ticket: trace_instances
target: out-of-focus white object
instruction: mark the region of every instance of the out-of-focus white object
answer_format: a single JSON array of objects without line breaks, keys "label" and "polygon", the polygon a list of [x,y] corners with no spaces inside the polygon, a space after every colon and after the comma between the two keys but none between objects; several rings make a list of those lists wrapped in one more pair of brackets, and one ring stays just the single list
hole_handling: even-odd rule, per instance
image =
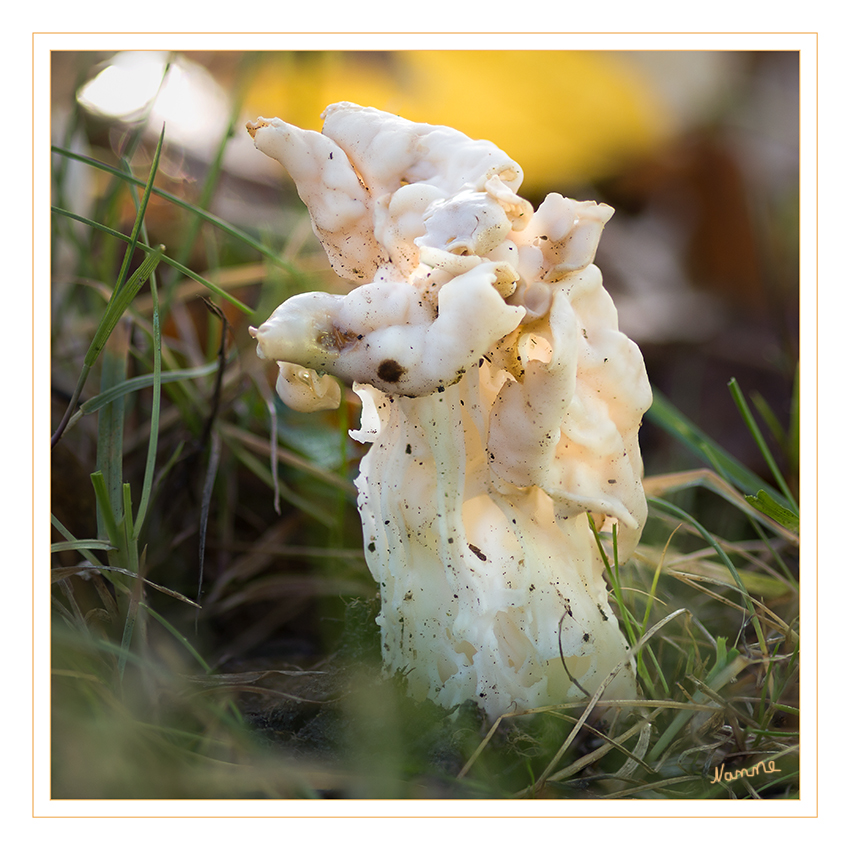
[{"label": "out-of-focus white object", "polygon": [[182,56],[156,51],[128,51],[118,53],[106,62],[94,77],[80,88],[76,98],[82,107],[101,117],[127,122],[139,120],[150,110],[149,126],[158,134],[165,122],[169,141],[183,146],[202,156],[208,154],[219,142],[226,128],[229,111],[227,95],[203,67]]}]

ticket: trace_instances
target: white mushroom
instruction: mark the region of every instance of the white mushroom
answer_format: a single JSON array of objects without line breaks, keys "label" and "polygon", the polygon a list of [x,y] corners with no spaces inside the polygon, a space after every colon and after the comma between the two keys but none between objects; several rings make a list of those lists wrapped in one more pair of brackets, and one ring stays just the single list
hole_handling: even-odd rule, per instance
[{"label": "white mushroom", "polygon": [[636,544],[646,516],[637,431],[652,397],[639,349],[618,330],[616,310],[592,261],[611,207],[549,195],[536,212],[517,194],[523,171],[493,144],[348,103],[327,107],[322,135],[263,118],[248,127],[258,148],[281,161],[293,177],[336,271],[350,280],[370,280],[341,297],[316,292],[291,298],[255,331],[260,356],[282,362],[279,390],[287,403],[323,406],[318,382],[332,375],[352,383],[363,403],[361,428],[351,436],[370,445],[357,480],[367,562],[380,588],[383,656],[387,671],[404,671],[411,693],[448,707],[473,698],[493,717],[510,709],[556,704],[592,691],[619,665],[620,671],[605,693],[610,698],[635,695],[634,667],[608,601],[601,559],[587,515],[618,522],[620,559],[626,559]]}]

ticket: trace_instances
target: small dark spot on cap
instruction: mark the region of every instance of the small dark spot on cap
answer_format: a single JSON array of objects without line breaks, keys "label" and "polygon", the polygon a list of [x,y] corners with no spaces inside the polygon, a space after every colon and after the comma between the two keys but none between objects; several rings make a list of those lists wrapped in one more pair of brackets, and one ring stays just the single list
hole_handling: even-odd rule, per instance
[{"label": "small dark spot on cap", "polygon": [[377,373],[379,378],[390,383],[397,383],[402,377],[406,370],[396,361],[392,359],[388,359],[381,362],[378,367]]}]

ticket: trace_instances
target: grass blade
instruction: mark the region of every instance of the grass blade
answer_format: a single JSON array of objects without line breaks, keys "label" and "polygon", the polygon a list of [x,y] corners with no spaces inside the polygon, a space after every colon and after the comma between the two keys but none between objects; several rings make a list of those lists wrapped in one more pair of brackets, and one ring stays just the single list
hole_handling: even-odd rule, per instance
[{"label": "grass blade", "polygon": [[[88,415],[95,412],[107,404],[118,398],[143,390],[154,385],[155,375],[151,373],[134,377],[115,385],[108,390],[90,398],[81,405],[77,415]],[[215,372],[220,365],[216,362],[212,362],[196,368],[172,370],[160,376],[160,383],[165,384],[205,377]]]},{"label": "grass blade", "polygon": [[[166,255],[162,255],[161,261],[173,268],[182,275],[193,280],[228,301],[247,315],[254,315],[254,309],[249,307],[222,288]],[[79,222],[122,241],[129,241],[129,236],[91,219],[52,205],[51,211],[57,214]],[[152,253],[158,250],[143,243],[138,243],[136,247],[146,253]]]},{"label": "grass blade", "polygon": [[733,378],[728,385],[734,400],[746,424],[769,468],[794,513],[799,519],[799,507],[776,463],[742,393],[737,381]]},{"label": "grass blade", "polygon": [[118,664],[119,677],[122,681],[138,613],[139,606],[143,593],[143,577],[141,573],[134,531],[130,487],[129,483],[125,483],[122,490],[123,502],[123,521],[121,531],[124,547],[127,557],[129,571],[136,576],[130,587],[130,593],[121,644],[121,653]]},{"label": "grass blade", "polygon": [[90,475],[94,489],[97,505],[101,512],[107,537],[112,545],[119,554],[123,552],[121,536],[119,530],[118,521],[115,515],[103,473],[99,470]]},{"label": "grass blade", "polygon": [[[292,274],[296,274],[297,270],[289,263],[283,259],[273,250],[243,231],[231,225],[222,219],[166,191],[154,188],[151,193],[188,211],[259,252],[263,257]],[[57,146],[52,146],[51,151],[84,163],[117,176],[126,181],[140,186],[144,185],[142,181],[117,169],[91,158]]]},{"label": "grass blade", "polygon": [[163,125],[153,157],[148,179],[145,185],[141,200],[137,208],[136,216],[124,257],[114,292],[118,292],[122,286],[129,268],[143,224],[146,211],[159,163],[165,134],[165,126]]},{"label": "grass blade", "polygon": [[691,524],[719,555],[741,593],[758,639],[760,650],[765,657],[768,653],[765,638],[751,598],[736,568],[724,550],[710,533],[695,519],[682,509],[665,500],[655,497],[648,497],[647,502],[665,513],[671,514]]},{"label": "grass blade", "polygon": [[[98,434],[96,458],[96,467],[103,475],[113,514],[118,517],[121,513],[121,490],[123,479],[124,427],[124,398],[120,397],[102,408],[98,415]],[[107,337],[105,342],[101,375],[101,390],[108,390],[111,386],[124,380],[126,376],[130,339],[130,325],[125,321],[117,325],[115,331]],[[98,536],[105,536],[102,517],[98,517]]]},{"label": "grass blade", "polygon": [[744,492],[755,493],[761,489],[768,493],[781,505],[787,501],[782,494],[748,469],[689,420],[657,390],[653,386],[653,402],[647,414],[647,418],[672,435],[697,456],[717,469],[721,476],[736,485]]},{"label": "grass blade", "polygon": [[153,384],[150,435],[138,511],[134,526],[133,540],[137,542],[141,532],[147,512],[152,489],[158,443],[161,399],[162,359],[162,347],[159,305],[156,278],[153,273],[149,281],[153,307],[152,319],[153,345]]},{"label": "grass blade", "polygon": [[[97,567],[101,566],[101,562],[92,552],[90,547],[81,548],[77,546],[80,542],[51,512],[51,524],[65,539],[68,543],[72,544],[72,548],[80,552],[89,563]],[[107,545],[110,551],[114,549],[112,543],[107,541]]]},{"label": "grass blade", "polygon": [[91,367],[105,346],[106,341],[138,292],[154,271],[162,258],[165,246],[161,245],[149,254],[118,293],[114,294],[100,323],[84,360],[85,365]]},{"label": "grass blade", "polygon": [[66,551],[77,551],[84,552],[89,549],[96,550],[105,550],[110,551],[115,549],[109,541],[102,540],[95,538],[88,539],[83,539],[53,543],[50,548],[51,553]]}]

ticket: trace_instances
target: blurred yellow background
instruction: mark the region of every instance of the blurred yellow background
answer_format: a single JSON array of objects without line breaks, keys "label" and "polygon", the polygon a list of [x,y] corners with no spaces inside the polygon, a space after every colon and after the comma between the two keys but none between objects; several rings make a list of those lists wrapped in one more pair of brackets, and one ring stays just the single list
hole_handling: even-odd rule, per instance
[{"label": "blurred yellow background", "polygon": [[298,126],[321,130],[320,114],[328,104],[345,100],[398,114],[410,120],[455,127],[471,137],[491,140],[522,165],[525,173],[524,189],[535,192],[565,181],[590,181],[609,173],[623,161],[646,153],[670,134],[671,114],[645,75],[630,61],[615,54],[581,51],[456,51],[434,50],[377,54],[352,52],[271,54],[261,67],[245,97],[245,111],[268,117],[276,116]]}]

